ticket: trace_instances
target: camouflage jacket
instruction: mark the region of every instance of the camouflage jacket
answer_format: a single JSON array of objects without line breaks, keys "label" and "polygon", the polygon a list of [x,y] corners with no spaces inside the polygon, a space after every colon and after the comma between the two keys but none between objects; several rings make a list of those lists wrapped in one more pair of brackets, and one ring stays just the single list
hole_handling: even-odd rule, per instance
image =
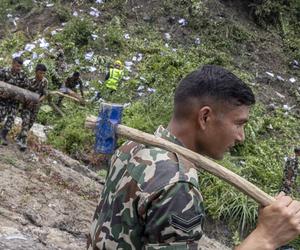
[{"label": "camouflage jacket", "polygon": [[5,82],[22,88],[26,88],[28,85],[28,80],[24,72],[17,73],[13,73],[10,68],[3,68],[1,69],[0,70],[0,80]]},{"label": "camouflage jacket", "polygon": [[79,87],[80,92],[82,97],[83,97],[83,83],[81,79],[79,78],[80,79],[75,79],[75,78],[71,76],[67,78],[65,82],[62,86],[63,87],[69,88],[70,89],[76,92],[77,92],[77,89],[75,88]]},{"label": "camouflage jacket", "polygon": [[[169,250],[198,249],[198,242],[202,235],[202,228],[204,213],[202,202],[202,197],[199,190],[198,176],[193,164],[181,156],[156,147],[147,146],[130,141],[128,141],[118,149],[112,158],[111,165],[101,197],[100,202],[96,209],[88,238],[88,249],[99,250],[112,249],[126,249],[130,250],[137,249],[153,250],[160,249]],[[165,129],[160,126],[156,132],[156,135],[173,142],[182,145],[179,141]]]},{"label": "camouflage jacket", "polygon": [[281,191],[285,192],[287,195],[291,194],[292,190],[292,188],[296,180],[296,178],[298,174],[298,159],[295,155],[295,157],[288,157],[286,160],[286,162],[284,168],[283,178]]},{"label": "camouflage jacket", "polygon": [[38,81],[35,77],[29,80],[30,83],[27,89],[40,95],[40,96],[44,96],[47,95],[47,91],[48,81],[46,78],[44,78],[40,81]]},{"label": "camouflage jacket", "polygon": [[[4,68],[0,69],[0,81],[3,81],[12,85],[14,85],[22,88],[26,88],[28,86],[29,82],[26,76],[23,72],[17,73],[13,73],[11,70],[11,68]],[[17,102],[14,100],[9,98],[9,99],[6,98],[2,96],[0,99],[1,102],[5,102],[6,104],[9,102]]]}]

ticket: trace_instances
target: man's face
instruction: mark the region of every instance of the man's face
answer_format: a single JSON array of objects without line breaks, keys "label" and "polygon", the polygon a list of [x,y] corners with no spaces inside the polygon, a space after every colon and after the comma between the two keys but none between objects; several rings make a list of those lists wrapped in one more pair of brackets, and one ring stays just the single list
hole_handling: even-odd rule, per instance
[{"label": "man's face", "polygon": [[44,78],[46,72],[38,70],[37,72],[36,70],[36,78],[39,82],[40,81]]},{"label": "man's face", "polygon": [[245,137],[244,131],[244,127],[248,120],[250,108],[251,107],[243,105],[241,106],[235,106],[228,104],[222,105],[224,106],[213,109],[212,107],[211,112],[208,116],[206,121],[205,128],[202,132],[201,138],[199,141],[199,151],[214,159],[222,159],[225,153],[229,151],[233,146],[244,141]]},{"label": "man's face", "polygon": [[13,61],[12,64],[12,72],[16,73],[20,73],[21,69],[22,69],[22,65],[15,61]]}]

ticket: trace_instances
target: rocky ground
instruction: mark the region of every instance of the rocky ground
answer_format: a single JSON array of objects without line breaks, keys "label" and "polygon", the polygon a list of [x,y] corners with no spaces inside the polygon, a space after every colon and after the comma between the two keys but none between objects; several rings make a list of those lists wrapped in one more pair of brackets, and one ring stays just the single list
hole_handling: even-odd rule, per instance
[{"label": "rocky ground", "polygon": [[[0,249],[11,250],[54,250],[58,249],[71,250],[78,250],[85,249],[86,239],[91,218],[104,182],[104,178],[97,175],[89,170],[78,162],[72,159],[58,151],[46,146],[41,145],[34,150],[31,148],[25,152],[20,152],[12,142],[8,147],[1,146],[0,151]],[[203,237],[202,244],[204,249],[210,250],[215,249],[228,249],[215,240]]]}]

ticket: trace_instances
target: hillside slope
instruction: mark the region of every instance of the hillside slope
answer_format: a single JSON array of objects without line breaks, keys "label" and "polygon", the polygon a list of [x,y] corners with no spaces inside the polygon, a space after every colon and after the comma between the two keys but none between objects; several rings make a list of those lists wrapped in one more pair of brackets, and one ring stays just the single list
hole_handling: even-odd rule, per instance
[{"label": "hillside slope", "polygon": [[[84,250],[86,245],[86,237],[90,224],[91,219],[95,210],[104,179],[87,170],[85,166],[56,150],[43,146],[42,145],[39,152],[31,150],[25,153],[19,151],[14,145],[0,148],[0,249],[11,250]],[[229,249],[217,241],[204,236],[201,242],[202,250]]]},{"label": "hillside slope", "polygon": [[[174,89],[183,76],[205,64],[216,64],[228,68],[250,85],[257,97],[257,104],[252,110],[249,123],[246,127],[246,141],[227,154],[222,164],[252,182],[270,195],[276,195],[281,184],[284,159],[300,141],[299,121],[300,115],[300,29],[298,29],[300,4],[297,0],[286,1],[282,0],[267,1],[245,0],[148,0],[88,0],[59,1],[53,0],[22,0],[18,1],[2,0],[0,7],[0,67],[10,65],[12,55],[21,54],[25,61],[24,68],[29,75],[33,76],[33,69],[36,63],[45,63],[48,68],[49,89],[58,89],[51,80],[50,72],[54,68],[55,60],[47,54],[55,53],[57,43],[61,44],[65,53],[67,68],[63,75],[63,79],[76,70],[80,71],[85,87],[86,106],[80,106],[67,100],[63,102],[62,109],[64,117],[58,115],[44,102],[38,116],[38,122],[53,128],[48,134],[48,144],[93,169],[97,171],[104,167],[106,158],[93,152],[94,134],[84,129],[84,120],[88,114],[97,115],[100,103],[91,101],[98,90],[104,100],[126,104],[123,119],[124,124],[151,133],[161,124],[166,126],[171,115]],[[215,237],[229,245],[242,239],[256,223],[258,207],[255,202],[223,182],[204,173],[200,173],[199,178],[208,216],[212,219],[208,221],[208,235]],[[54,189],[54,193],[70,188],[74,194],[74,206],[81,206],[77,201],[89,195],[81,193],[67,181],[67,177],[63,174],[62,184],[55,183],[56,173],[51,174],[52,165],[64,172],[65,166],[52,164],[51,160],[61,162],[54,156],[47,162],[48,150],[47,146],[37,146],[41,163],[36,165],[28,161],[36,146],[32,144],[29,153],[23,155],[15,150],[14,146],[0,150],[10,150],[7,154],[11,156],[6,167],[12,175],[25,175],[24,180],[29,180],[27,174],[33,178],[41,178],[33,174],[40,173],[49,183],[46,190]],[[118,58],[124,63],[125,75],[122,83],[115,94],[110,95],[103,84],[104,76],[109,64],[113,63]],[[86,223],[79,236],[75,233],[69,241],[84,245],[82,235],[86,232],[89,219],[86,213]],[[11,185],[10,192],[16,191],[16,196],[23,196],[23,192],[18,189],[17,181],[5,181],[6,185]],[[89,215],[91,216],[97,197],[92,195]],[[56,224],[46,223],[45,226],[59,234]],[[10,163],[20,162],[21,166],[30,165],[30,169],[21,169]],[[74,163],[82,173],[86,168]],[[300,193],[294,190],[293,195],[300,199]],[[93,184],[96,175],[89,172]],[[98,183],[95,189],[90,191],[99,193]],[[39,239],[30,232],[30,239]],[[38,179],[34,181],[39,185],[44,181]],[[225,226],[215,227],[216,221]],[[84,189],[84,183],[75,184]],[[300,181],[295,185],[300,186]]]}]

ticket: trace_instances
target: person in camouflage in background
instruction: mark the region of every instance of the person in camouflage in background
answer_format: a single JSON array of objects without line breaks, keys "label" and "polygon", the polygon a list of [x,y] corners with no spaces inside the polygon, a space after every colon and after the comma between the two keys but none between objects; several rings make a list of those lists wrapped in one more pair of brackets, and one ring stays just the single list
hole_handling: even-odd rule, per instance
[{"label": "person in camouflage in background", "polygon": [[[73,76],[69,76],[64,83],[60,87],[60,92],[64,93],[76,98],[83,104],[84,102],[84,100],[83,83],[80,77],[80,73],[76,71],[71,75]],[[62,101],[64,97],[62,96],[61,95],[58,99],[57,104],[58,107],[60,107],[62,103]],[[80,91],[81,97],[77,94],[77,87],[78,87]]]},{"label": "person in camouflage in background", "polygon": [[[15,117],[19,106],[19,101],[12,99],[4,98],[0,98],[0,122],[7,118],[5,123],[0,133],[0,137],[2,145],[8,145],[7,138],[6,138],[8,133],[12,127],[14,122]],[[19,56],[12,59],[12,64],[11,68],[4,68],[0,69],[0,80],[5,82],[25,89],[28,85],[28,80],[26,76],[22,71],[23,60]]]},{"label": "person in camouflage in background", "polygon": [[27,139],[28,133],[30,129],[35,121],[40,107],[40,104],[47,94],[47,90],[48,82],[45,76],[47,69],[45,65],[43,64],[37,64],[35,70],[35,76],[34,78],[29,80],[30,84],[27,88],[27,89],[40,95],[39,102],[40,103],[34,104],[30,103],[26,103],[21,106],[21,111],[22,125],[21,130],[18,136],[17,137],[17,143],[21,151],[22,151],[26,150],[27,146]]},{"label": "person in camouflage in background", "polygon": [[[112,157],[111,164],[101,196],[93,218],[87,243],[87,249],[92,250],[138,249],[153,250],[161,249],[168,250],[200,249],[199,241],[203,233],[202,229],[204,216],[204,211],[197,173],[193,164],[180,155],[156,147],[144,145],[129,141],[119,148]],[[232,73],[220,67],[208,65],[190,74],[181,81],[175,92],[173,116],[167,128],[159,127],[156,132],[156,136],[161,137],[194,151],[218,160],[236,144],[244,140],[244,126],[248,119],[250,106],[255,103],[255,98],[250,88]],[[280,194],[275,202],[260,211],[259,219],[256,229],[235,249],[239,250],[262,249],[275,249],[300,234],[299,224],[291,223],[292,219],[300,224],[300,202],[294,201],[289,197]]]},{"label": "person in camouflage in background", "polygon": [[294,156],[288,157],[287,157],[284,168],[283,175],[282,185],[281,192],[282,190],[285,194],[290,195],[292,191],[292,188],[295,183],[298,173],[298,158],[300,155],[300,147],[296,147],[294,150]]},{"label": "person in camouflage in background", "polygon": [[67,69],[67,65],[65,61],[65,57],[63,47],[61,43],[56,43],[56,49],[54,54],[47,54],[52,58],[54,58],[55,62],[55,68],[50,71],[51,79],[52,83],[57,86],[61,86],[63,82],[63,76],[64,76]]}]

